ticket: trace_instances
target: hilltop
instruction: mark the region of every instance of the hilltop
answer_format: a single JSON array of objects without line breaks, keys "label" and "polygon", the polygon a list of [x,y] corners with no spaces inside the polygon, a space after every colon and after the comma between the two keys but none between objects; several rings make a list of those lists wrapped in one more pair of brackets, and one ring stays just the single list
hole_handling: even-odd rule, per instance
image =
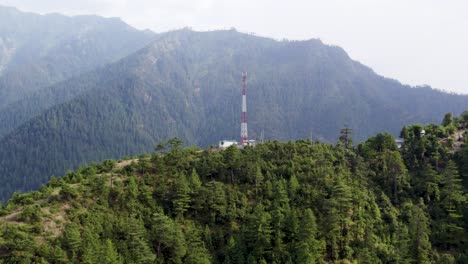
[{"label": "hilltop", "polygon": [[[174,139],[160,145],[153,153],[122,161],[108,161],[83,167],[60,178],[53,178],[36,192],[15,195],[0,211],[0,260],[7,262],[74,263],[244,263],[382,263],[407,261],[422,263],[462,263],[467,261],[466,243],[468,223],[467,213],[468,133],[464,133],[464,143],[453,153],[451,136],[454,131],[468,128],[468,110],[460,117],[445,116],[443,125],[414,125],[402,128],[403,146],[400,150],[390,134],[378,134],[353,148],[342,143],[334,145],[304,140],[285,142],[269,142],[240,150],[234,147],[221,151],[182,148],[180,140]],[[342,142],[352,142],[349,137]]]}]

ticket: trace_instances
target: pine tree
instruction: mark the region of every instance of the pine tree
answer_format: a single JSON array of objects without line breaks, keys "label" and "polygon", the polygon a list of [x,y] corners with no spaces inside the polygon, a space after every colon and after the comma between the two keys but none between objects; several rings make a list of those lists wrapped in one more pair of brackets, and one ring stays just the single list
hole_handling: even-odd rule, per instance
[{"label": "pine tree", "polygon": [[211,223],[214,223],[224,217],[226,213],[227,207],[226,192],[224,188],[224,184],[216,181],[211,181],[206,184],[205,195],[207,208],[211,219]]},{"label": "pine tree", "polygon": [[340,130],[340,135],[339,140],[343,145],[346,148],[351,148],[353,145],[353,140],[351,137],[352,132],[353,134],[353,129],[352,129],[347,126],[344,126],[346,127]]},{"label": "pine tree", "polygon": [[190,189],[190,207],[193,211],[197,211],[202,210],[203,206],[202,197],[202,192],[203,187],[202,186],[202,182],[195,168],[193,168],[191,173],[189,177],[188,178],[188,182]]},{"label": "pine tree", "polygon": [[411,249],[412,257],[415,263],[422,264],[430,263],[431,261],[430,254],[431,256],[431,244],[429,240],[430,231],[429,224],[429,220],[427,215],[425,211],[424,201],[420,200],[419,204],[412,206],[411,215],[410,214],[409,225],[410,235],[412,240],[411,243]]},{"label": "pine tree", "polygon": [[257,196],[258,190],[261,186],[262,186],[264,178],[260,167],[259,165],[256,166],[255,181],[255,192]]},{"label": "pine tree", "polygon": [[453,117],[452,113],[448,112],[450,113],[446,113],[443,119],[442,124],[445,128],[446,127],[450,125],[453,124]]},{"label": "pine tree", "polygon": [[398,204],[399,198],[399,193],[402,192],[403,187],[408,185],[406,176],[407,172],[406,168],[400,154],[398,151],[389,151],[384,155],[386,162],[386,170],[384,170],[384,173],[387,174],[387,181],[392,183],[392,195],[394,204]]},{"label": "pine tree", "polygon": [[198,174],[195,168],[193,168],[190,176],[188,180],[189,186],[191,190],[191,193],[198,193],[202,185],[202,183]]},{"label": "pine tree", "polygon": [[131,261],[136,264],[141,264],[152,263],[156,258],[148,245],[142,238],[136,238],[135,240],[131,241],[131,252],[132,256]]},{"label": "pine tree", "polygon": [[455,213],[458,205],[465,202],[466,198],[463,192],[463,188],[456,164],[451,160],[448,163],[441,176],[441,182],[442,186],[441,193],[441,202],[445,209],[450,213]]},{"label": "pine tree", "polygon": [[106,239],[102,250],[100,263],[107,264],[116,264],[123,263],[111,240],[110,239]]},{"label": "pine tree", "polygon": [[408,229],[406,225],[401,222],[397,222],[396,225],[394,235],[393,233],[394,239],[394,243],[395,247],[394,256],[395,263],[404,264],[410,264],[411,263],[410,252],[410,238]]},{"label": "pine tree", "polygon": [[316,220],[312,210],[308,208],[305,210],[304,215],[301,220],[300,225],[298,236],[298,239],[295,250],[296,259],[295,263],[317,263],[319,258],[321,257],[321,247],[320,242],[316,239],[317,235],[317,229]]},{"label": "pine tree", "polygon": [[287,244],[288,251],[290,252],[294,252],[295,243],[294,242],[298,240],[298,237],[300,228],[300,224],[296,209],[291,209],[289,214],[286,217],[284,230],[285,232],[285,239],[284,239]]},{"label": "pine tree", "polygon": [[235,173],[238,168],[240,165],[240,153],[239,149],[235,146],[231,146],[225,150],[223,151],[224,161],[225,165],[226,163],[226,167],[229,172],[230,176],[230,180],[231,184],[234,184],[236,179],[235,178]]},{"label": "pine tree", "polygon": [[68,259],[66,252],[62,250],[58,245],[54,246],[49,254],[48,259],[50,259],[50,262],[60,264],[65,264],[70,263],[71,260]]},{"label": "pine tree", "polygon": [[185,238],[187,246],[190,250],[188,250],[183,262],[189,264],[211,264],[211,256],[202,240],[202,229],[194,224],[190,222],[188,222],[186,227]]},{"label": "pine tree", "polygon": [[203,240],[208,250],[212,251],[213,247],[213,242],[212,238],[211,231],[208,225],[205,225],[205,227],[203,231]]},{"label": "pine tree", "polygon": [[448,248],[453,245],[457,245],[463,239],[461,235],[464,231],[462,224],[461,226],[462,210],[463,205],[466,204],[466,196],[463,191],[463,187],[457,169],[456,164],[451,160],[450,160],[441,175],[441,198],[440,203],[446,214],[446,218],[438,221],[439,229],[439,238],[445,245]]},{"label": "pine tree", "polygon": [[350,220],[349,210],[352,204],[352,198],[350,186],[346,185],[341,177],[338,176],[332,190],[330,199],[327,202],[329,207],[327,211],[328,241],[332,250],[330,251],[332,259],[338,259],[342,257],[347,257],[344,249],[348,246],[348,242],[350,233],[348,231]]},{"label": "pine tree", "polygon": [[468,190],[468,132],[465,132],[465,144],[464,144],[462,149],[459,154],[460,168],[460,172],[465,192],[465,194]]},{"label": "pine tree", "polygon": [[127,241],[129,255],[128,257],[132,263],[141,264],[148,263],[152,263],[156,258],[144,237],[145,229],[142,220],[134,217],[136,216],[130,216],[128,220],[129,222],[127,228],[127,232],[128,236]]},{"label": "pine tree", "polygon": [[73,257],[76,261],[77,257],[80,248],[81,242],[81,235],[79,230],[79,226],[73,223],[66,225],[65,234],[65,242]]},{"label": "pine tree", "polygon": [[224,264],[230,263],[235,264],[239,263],[242,264],[246,263],[245,256],[246,250],[244,242],[239,235],[235,236],[231,236],[228,240],[226,247],[225,259]]},{"label": "pine tree", "polygon": [[161,261],[166,262],[180,263],[187,252],[186,243],[184,236],[181,230],[174,220],[165,215],[161,213],[158,213],[153,216],[152,234],[153,247],[156,251],[157,256]]},{"label": "pine tree", "polygon": [[177,217],[182,217],[186,211],[187,211],[190,206],[190,193],[191,191],[187,180],[185,175],[183,174],[179,174],[174,180],[173,200],[172,201],[174,209],[174,211]]},{"label": "pine tree", "polygon": [[265,208],[261,204],[257,204],[254,209],[254,212],[250,216],[246,228],[244,232],[246,239],[248,249],[251,253],[247,261],[249,264],[252,260],[259,259],[266,255],[270,254],[271,250],[272,235],[271,216],[269,213],[265,212]]},{"label": "pine tree", "polygon": [[100,244],[98,235],[94,232],[86,228],[82,235],[83,239],[82,242],[83,254],[82,258],[82,262],[88,264],[98,263],[99,261],[101,251],[100,248]]},{"label": "pine tree", "polygon": [[300,186],[299,181],[298,181],[295,173],[293,173],[290,178],[288,186],[289,186],[289,190],[290,196],[292,200],[296,198],[297,193],[300,188]]},{"label": "pine tree", "polygon": [[130,176],[128,179],[128,183],[126,191],[126,198],[128,202],[132,203],[134,202],[138,195],[138,186],[136,182],[136,180],[134,176]]},{"label": "pine tree", "polygon": [[274,195],[271,208],[272,224],[272,244],[273,248],[271,253],[273,258],[278,260],[284,263],[284,258],[286,254],[286,246],[283,240],[284,240],[285,234],[284,230],[286,217],[290,211],[288,194],[287,189],[287,183],[283,178],[274,182]]},{"label": "pine tree", "polygon": [[440,191],[439,187],[440,183],[440,178],[436,171],[432,167],[430,164],[426,164],[413,180],[413,183],[416,194],[423,197],[427,203],[433,203],[440,200]]}]

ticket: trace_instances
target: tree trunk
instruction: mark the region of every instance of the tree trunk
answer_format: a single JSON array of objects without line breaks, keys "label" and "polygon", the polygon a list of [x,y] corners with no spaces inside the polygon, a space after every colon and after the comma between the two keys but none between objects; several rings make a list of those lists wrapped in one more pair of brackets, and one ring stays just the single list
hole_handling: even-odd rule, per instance
[{"label": "tree trunk", "polygon": [[231,169],[231,184],[234,185],[234,176],[233,169]]}]

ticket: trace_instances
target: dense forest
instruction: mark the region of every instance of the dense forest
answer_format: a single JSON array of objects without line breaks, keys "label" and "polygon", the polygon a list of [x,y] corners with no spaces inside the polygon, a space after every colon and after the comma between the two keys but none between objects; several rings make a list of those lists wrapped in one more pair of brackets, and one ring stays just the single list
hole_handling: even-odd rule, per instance
[{"label": "dense forest", "polygon": [[355,141],[360,142],[381,131],[387,131],[396,137],[402,126],[418,122],[424,124],[437,122],[447,111],[458,115],[468,106],[468,96],[443,93],[427,87],[413,88],[379,76],[367,67],[351,59],[342,48],[324,45],[320,40],[294,41],[279,41],[241,33],[234,30],[200,32],[185,29],[160,34],[146,47],[112,64],[41,89],[31,94],[0,111],[0,183],[0,200],[5,201],[16,191],[23,192],[36,189],[49,180],[51,175],[62,175],[69,169],[74,170],[85,164],[150,152],[157,143],[176,137],[183,139],[186,145],[194,145],[204,148],[224,139],[238,139],[241,98],[241,71],[248,71],[247,83],[249,130],[250,138],[258,138],[263,130],[265,139],[282,141],[311,137],[322,142],[335,142],[343,125],[353,128]]},{"label": "dense forest", "polygon": [[348,127],[342,130],[339,142],[335,145],[305,140],[282,142],[273,141],[241,149],[234,147],[221,151],[210,148],[202,150],[195,147],[182,148],[182,140],[176,138],[157,145],[153,153],[118,161],[107,161],[82,167],[59,178],[53,178],[37,191],[23,194],[16,193],[0,210],[0,263],[310,263],[468,263],[468,213],[467,199],[468,181],[468,110],[458,117],[446,113],[441,125],[414,125],[405,127],[400,131],[405,143],[399,149],[392,135],[380,133],[357,145],[353,144],[352,132]]}]

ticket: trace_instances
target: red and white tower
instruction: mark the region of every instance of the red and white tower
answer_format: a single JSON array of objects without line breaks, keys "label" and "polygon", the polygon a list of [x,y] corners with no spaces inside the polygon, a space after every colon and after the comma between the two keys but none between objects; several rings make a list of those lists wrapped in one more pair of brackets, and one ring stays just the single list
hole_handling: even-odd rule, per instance
[{"label": "red and white tower", "polygon": [[248,143],[248,138],[247,119],[247,114],[246,95],[246,74],[244,71],[242,74],[242,109],[241,124],[241,128],[240,145],[244,146],[249,144]]}]

